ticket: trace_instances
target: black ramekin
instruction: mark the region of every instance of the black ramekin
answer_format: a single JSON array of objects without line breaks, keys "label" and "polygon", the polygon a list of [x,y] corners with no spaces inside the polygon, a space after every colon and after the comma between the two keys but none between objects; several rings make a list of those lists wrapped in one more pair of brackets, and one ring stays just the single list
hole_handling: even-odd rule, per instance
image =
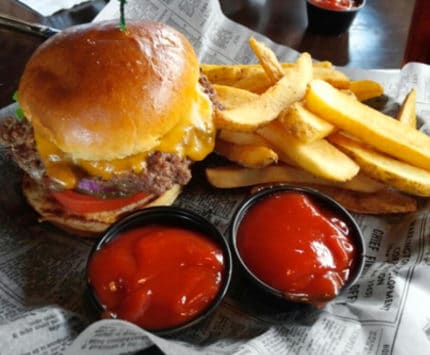
[{"label": "black ramekin", "polygon": [[330,35],[338,35],[347,31],[359,11],[365,6],[366,0],[355,0],[355,6],[347,10],[337,10],[325,8],[317,5],[310,0],[306,0],[306,4],[308,21],[308,30],[315,33]]},{"label": "black ramekin", "polygon": [[196,213],[186,209],[169,206],[163,206],[161,207],[152,207],[137,211],[129,215],[115,223],[97,240],[90,253],[87,262],[87,288],[86,293],[91,304],[100,315],[105,310],[98,298],[90,282],[88,275],[88,266],[93,254],[107,243],[127,231],[147,225],[155,224],[169,226],[175,226],[199,232],[218,244],[222,248],[225,268],[222,284],[218,293],[214,300],[208,305],[206,309],[191,320],[178,326],[161,329],[145,329],[157,335],[164,336],[171,336],[183,331],[187,330],[206,319],[211,315],[224,298],[230,284],[232,272],[232,256],[228,242],[225,239],[215,226],[207,220]]},{"label": "black ramekin", "polygon": [[230,233],[233,254],[240,268],[250,283],[263,294],[274,304],[292,308],[303,309],[303,306],[308,306],[314,309],[314,305],[294,299],[289,299],[284,292],[276,289],[264,282],[253,273],[248,267],[242,258],[237,245],[237,235],[239,227],[248,210],[260,201],[268,197],[281,193],[296,192],[304,194],[308,196],[320,206],[333,212],[339,215],[349,228],[357,253],[357,258],[350,275],[347,281],[342,288],[340,293],[336,297],[342,294],[358,280],[362,272],[364,266],[365,244],[363,235],[359,227],[353,217],[347,210],[334,200],[326,195],[316,190],[309,188],[286,185],[274,185],[263,189],[251,195],[244,199],[237,209],[231,226]]}]

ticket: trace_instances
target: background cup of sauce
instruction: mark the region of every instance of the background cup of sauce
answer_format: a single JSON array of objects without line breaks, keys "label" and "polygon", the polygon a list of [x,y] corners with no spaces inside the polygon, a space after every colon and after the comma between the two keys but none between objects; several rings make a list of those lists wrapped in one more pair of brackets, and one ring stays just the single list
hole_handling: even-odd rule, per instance
[{"label": "background cup of sauce", "polygon": [[113,224],[98,240],[90,253],[87,264],[87,293],[91,303],[103,318],[115,318],[128,320],[158,335],[169,336],[194,326],[208,317],[221,302],[229,287],[232,271],[232,258],[228,242],[210,222],[193,212],[185,209],[170,206],[148,208],[134,213]]},{"label": "background cup of sauce", "polygon": [[346,32],[349,28],[358,12],[365,6],[366,0],[307,0],[306,3],[308,22],[308,30],[312,32],[328,35],[338,35]]},{"label": "background cup of sauce", "polygon": [[276,304],[295,307],[308,305],[312,308],[319,308],[354,284],[361,274],[364,264],[364,239],[359,227],[351,215],[344,208],[331,198],[313,189],[281,185],[275,185],[259,191],[245,199],[237,209],[230,231],[233,253],[240,267],[252,284]]}]

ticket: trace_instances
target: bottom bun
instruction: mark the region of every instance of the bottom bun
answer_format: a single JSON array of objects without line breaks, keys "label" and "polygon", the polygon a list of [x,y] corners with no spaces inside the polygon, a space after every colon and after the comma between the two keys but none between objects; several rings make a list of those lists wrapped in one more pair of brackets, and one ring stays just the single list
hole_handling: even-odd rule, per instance
[{"label": "bottom bun", "polygon": [[29,203],[40,215],[39,222],[47,221],[68,232],[83,237],[96,237],[121,217],[136,210],[153,206],[172,205],[181,192],[181,186],[177,184],[159,196],[149,195],[143,199],[119,209],[101,212],[77,214],[65,210],[49,192],[27,175],[25,175],[23,181],[23,193]]}]

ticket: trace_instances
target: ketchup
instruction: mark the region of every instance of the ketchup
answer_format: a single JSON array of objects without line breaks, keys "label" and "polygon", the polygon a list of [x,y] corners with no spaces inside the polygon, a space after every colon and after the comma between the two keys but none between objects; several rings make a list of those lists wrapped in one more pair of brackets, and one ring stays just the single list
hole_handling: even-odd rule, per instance
[{"label": "ketchup", "polygon": [[335,297],[348,279],[351,270],[355,263],[357,253],[352,240],[348,226],[339,215],[318,205],[307,195],[295,192],[280,192],[262,199],[248,210],[239,226],[237,238],[237,246],[242,259],[253,274],[266,284],[284,293],[286,298],[312,303],[318,305]]},{"label": "ketchup", "polygon": [[103,316],[123,319],[134,323],[144,328],[157,330],[176,326],[185,323],[200,314],[215,298],[222,284],[224,269],[224,261],[222,249],[216,244],[198,232],[171,226],[150,225],[128,231],[117,237],[95,252],[90,261],[88,271],[89,281],[106,310]]},{"label": "ketchup", "polygon": [[315,5],[323,8],[337,10],[346,10],[350,9],[354,7],[354,1],[352,0],[311,0],[310,2]]}]

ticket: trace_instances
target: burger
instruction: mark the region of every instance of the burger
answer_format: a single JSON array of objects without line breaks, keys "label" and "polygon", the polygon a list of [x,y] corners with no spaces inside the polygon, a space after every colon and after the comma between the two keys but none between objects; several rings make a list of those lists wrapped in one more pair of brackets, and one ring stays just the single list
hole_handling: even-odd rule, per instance
[{"label": "burger", "polygon": [[50,38],[37,49],[26,65],[18,87],[18,102],[24,116],[23,121],[10,117],[0,122],[0,143],[8,146],[11,156],[24,171],[23,192],[28,201],[40,215],[40,221],[49,221],[65,229],[81,235],[93,235],[104,230],[121,216],[134,210],[157,204],[172,204],[191,177],[190,164],[206,157],[214,148],[215,131],[213,121],[212,91],[206,79],[200,74],[198,60],[192,46],[184,35],[164,24],[153,22],[128,22],[125,30],[120,30],[118,22],[107,21],[70,28]]}]

